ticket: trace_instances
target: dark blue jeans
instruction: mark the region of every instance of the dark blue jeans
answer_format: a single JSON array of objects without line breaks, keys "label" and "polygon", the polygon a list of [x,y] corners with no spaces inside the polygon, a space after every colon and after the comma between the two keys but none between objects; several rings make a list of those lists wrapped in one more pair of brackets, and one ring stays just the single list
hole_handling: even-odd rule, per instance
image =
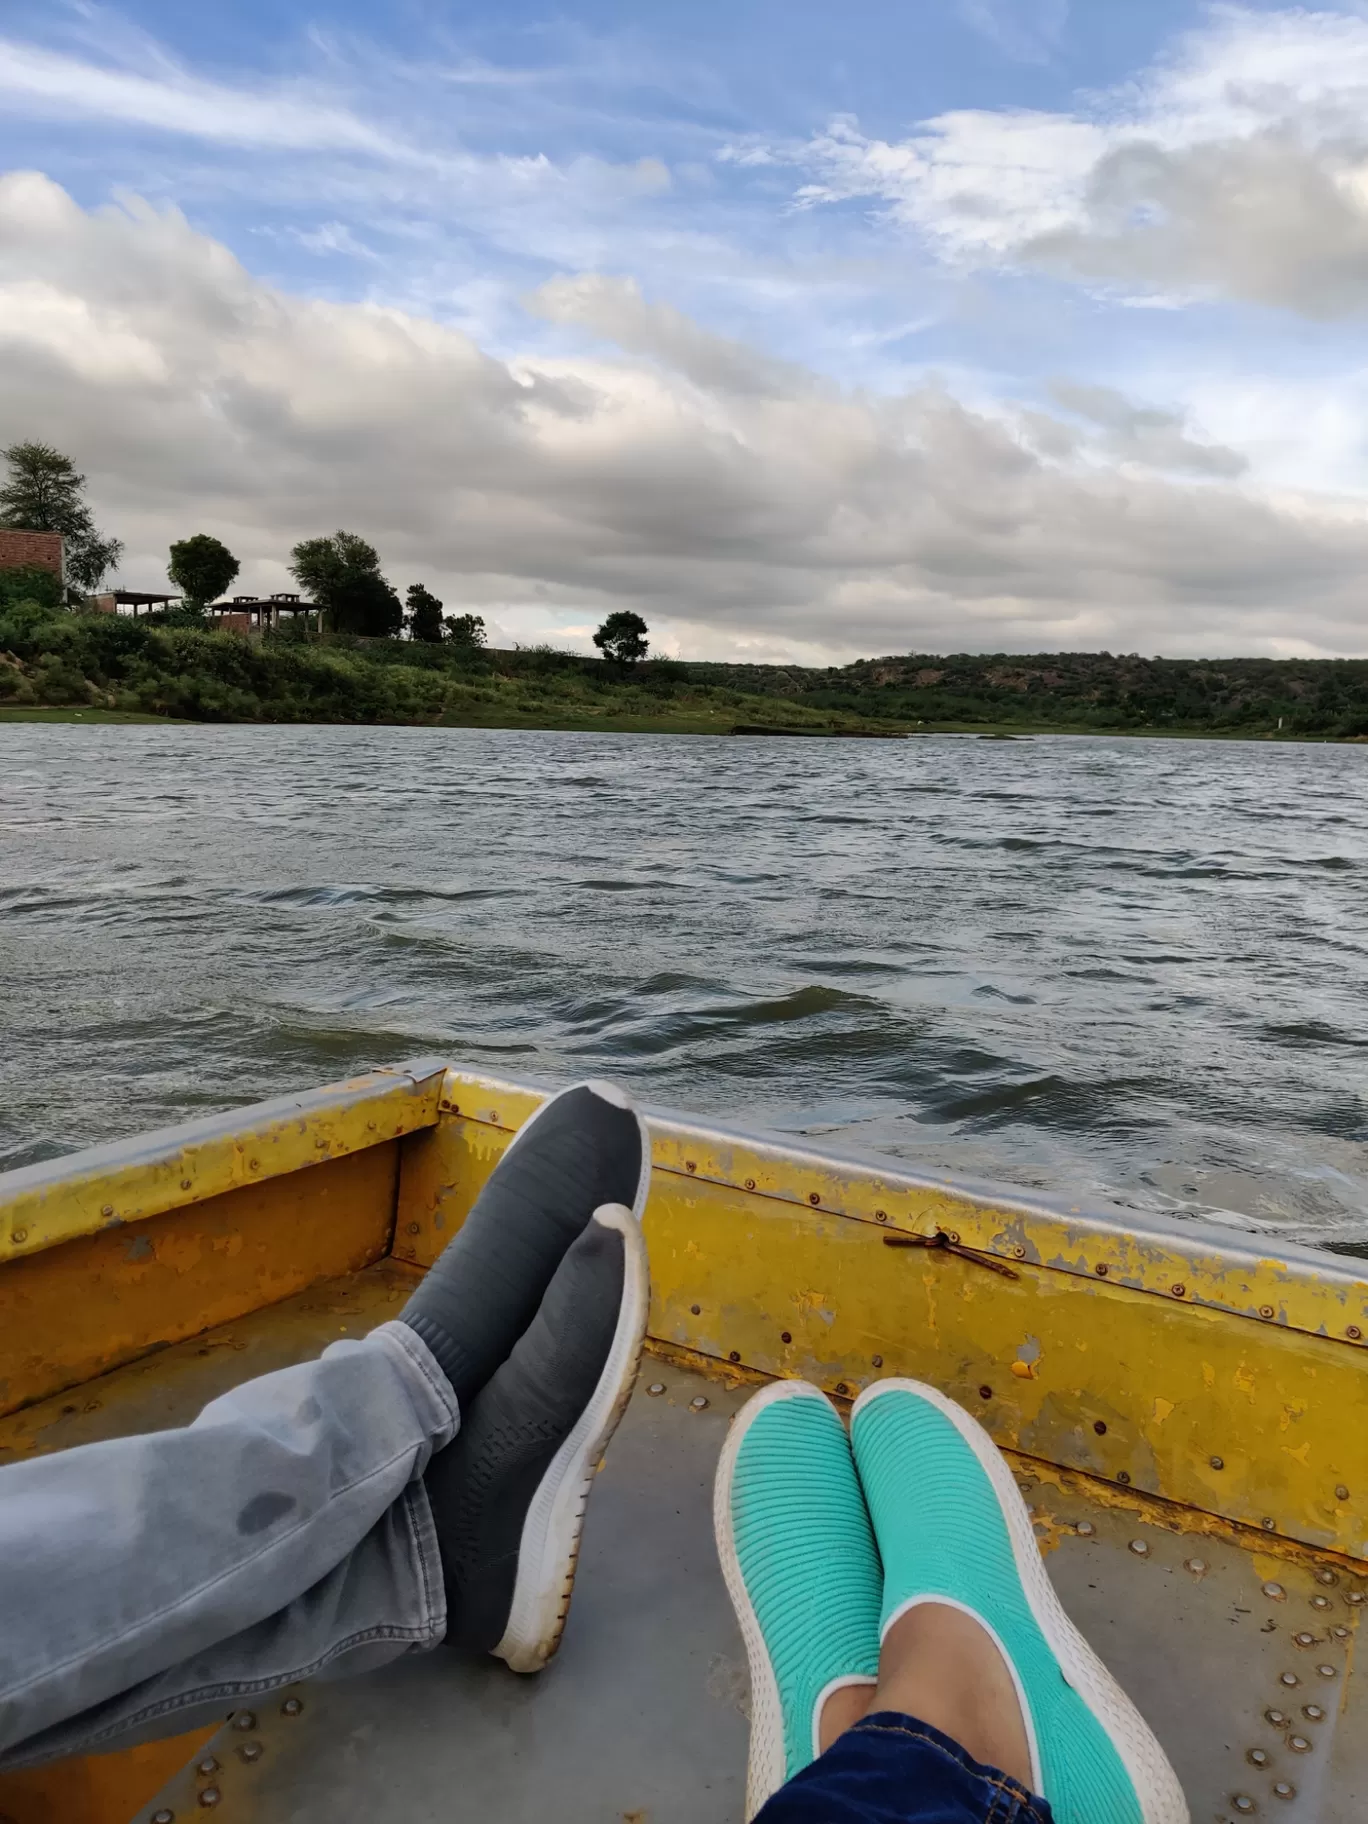
[{"label": "dark blue jeans", "polygon": [[974,1761],[957,1743],[930,1725],[896,1712],[878,1712],[864,1718],[772,1797],[759,1812],[753,1824],[1052,1824],[1051,1807],[1005,1774]]}]

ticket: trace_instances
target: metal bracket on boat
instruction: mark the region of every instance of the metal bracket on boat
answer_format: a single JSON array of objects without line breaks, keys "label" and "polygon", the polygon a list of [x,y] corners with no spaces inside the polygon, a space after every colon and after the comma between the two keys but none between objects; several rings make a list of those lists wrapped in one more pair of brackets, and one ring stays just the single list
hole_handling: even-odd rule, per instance
[{"label": "metal bracket on boat", "polygon": [[893,1248],[913,1248],[942,1250],[1010,1279],[1017,1280],[1020,1276],[1016,1270],[1002,1262],[960,1244],[944,1231],[939,1229],[930,1235],[885,1234],[883,1238],[884,1245]]}]

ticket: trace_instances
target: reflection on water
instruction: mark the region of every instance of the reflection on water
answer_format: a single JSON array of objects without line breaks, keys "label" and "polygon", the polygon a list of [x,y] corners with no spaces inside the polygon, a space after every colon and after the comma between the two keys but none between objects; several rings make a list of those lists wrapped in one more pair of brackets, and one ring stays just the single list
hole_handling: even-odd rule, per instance
[{"label": "reflection on water", "polygon": [[10,726],[0,729],[0,1157],[5,1165],[428,1051],[514,1075],[618,1074],[648,1099],[1096,1202],[1211,1213],[1337,1247],[1368,1244],[1364,1069],[1368,1056],[1368,752],[1354,748],[1052,738],[1004,743],[936,737],[901,744],[396,729]]}]

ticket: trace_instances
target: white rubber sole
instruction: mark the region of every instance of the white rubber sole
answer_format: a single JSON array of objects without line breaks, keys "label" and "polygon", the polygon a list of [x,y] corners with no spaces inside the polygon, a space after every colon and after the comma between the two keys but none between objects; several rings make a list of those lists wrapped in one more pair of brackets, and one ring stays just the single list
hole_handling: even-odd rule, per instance
[{"label": "white rubber sole", "polygon": [[[723,1446],[714,1483],[714,1532],[725,1584],[739,1623],[749,1663],[751,1698],[751,1721],[745,1817],[751,1819],[788,1778],[783,1711],[778,1682],[763,1634],[746,1587],[733,1535],[731,1498],[736,1464],[748,1430],[764,1410],[780,1401],[806,1397],[830,1404],[818,1388],[804,1381],[773,1381],[750,1399],[734,1419]],[[855,1681],[840,1680],[827,1687],[819,1697],[816,1712],[837,1684]],[[812,1721],[815,1736],[817,1715]]]},{"label": "white rubber sole", "polygon": [[649,1140],[637,1211],[621,1205],[604,1205],[590,1219],[623,1234],[624,1241],[624,1277],[622,1301],[609,1354],[591,1400],[549,1466],[523,1521],[513,1598],[504,1635],[492,1651],[518,1673],[531,1674],[543,1669],[558,1647],[571,1601],[585,1511],[597,1468],[632,1394],[639,1367],[649,1311],[649,1271],[639,1215],[649,1178]]},{"label": "white rubber sole", "polygon": [[[860,1395],[852,1410],[852,1421],[876,1400],[898,1390],[912,1393],[944,1415],[956,1427],[988,1476],[1003,1512],[1019,1578],[1028,1605],[1066,1679],[1108,1735],[1134,1786],[1146,1824],[1190,1824],[1189,1809],[1176,1775],[1156,1737],[1134,1705],[1066,1613],[1046,1572],[1028,1511],[1009,1468],[989,1436],[966,1411],[932,1387],[910,1379],[892,1378],[877,1382]],[[1028,1733],[1035,1739],[1034,1722],[1027,1716]],[[1022,1684],[1012,1666],[1019,1693]]]}]

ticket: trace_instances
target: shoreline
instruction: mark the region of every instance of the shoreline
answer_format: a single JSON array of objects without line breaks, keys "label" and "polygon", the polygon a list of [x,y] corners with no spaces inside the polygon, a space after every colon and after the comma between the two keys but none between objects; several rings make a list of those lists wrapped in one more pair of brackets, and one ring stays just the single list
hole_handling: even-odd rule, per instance
[{"label": "shoreline", "polygon": [[[175,727],[470,728],[579,733],[621,733],[734,736],[735,711],[675,716],[536,717],[443,717],[431,720],[388,719],[366,720],[203,720],[85,706],[0,705],[0,726],[14,724],[171,726]],[[1368,737],[1240,731],[1224,729],[1086,728],[1062,724],[966,723],[950,722],[884,730],[866,725],[829,729],[777,724],[762,734],[751,726],[735,733],[737,739],[902,739],[911,743],[923,738],[946,735],[1000,741],[1051,737],[1254,742],[1265,745],[1368,746]]]}]

